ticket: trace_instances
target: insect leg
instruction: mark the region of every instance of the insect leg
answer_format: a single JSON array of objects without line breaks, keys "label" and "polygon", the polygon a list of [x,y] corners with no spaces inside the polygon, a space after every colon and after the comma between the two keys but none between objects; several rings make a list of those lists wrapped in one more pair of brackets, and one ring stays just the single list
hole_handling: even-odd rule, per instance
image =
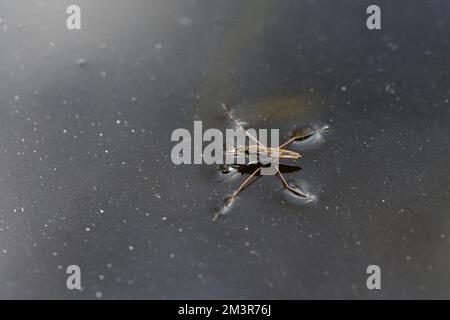
[{"label": "insect leg", "polygon": [[247,136],[251,139],[255,141],[258,145],[260,145],[264,147],[264,145],[260,142],[252,135],[246,130],[243,127],[234,117],[232,111],[229,109],[228,108],[225,103],[223,103],[221,104],[228,118],[233,122],[234,122],[237,127],[244,131]]},{"label": "insect leg", "polygon": [[295,189],[291,187],[285,179],[283,175],[281,173],[278,167],[277,166],[278,173],[277,171],[277,176],[281,181],[286,188],[291,192],[299,196],[304,197],[306,198],[307,196],[302,192]]},{"label": "insect leg", "polygon": [[229,197],[225,203],[225,207],[229,206],[235,199],[240,192],[252,183],[252,182],[249,181],[261,170],[262,166],[258,168],[251,174],[251,175],[244,180],[238,188],[233,193],[231,197]]},{"label": "insect leg", "polygon": [[292,137],[287,141],[280,146],[279,148],[287,147],[288,146],[293,142],[297,140],[300,140],[305,139],[321,131],[329,129],[328,128],[328,126],[324,126],[324,127],[314,130],[309,131],[305,133],[296,135]]}]

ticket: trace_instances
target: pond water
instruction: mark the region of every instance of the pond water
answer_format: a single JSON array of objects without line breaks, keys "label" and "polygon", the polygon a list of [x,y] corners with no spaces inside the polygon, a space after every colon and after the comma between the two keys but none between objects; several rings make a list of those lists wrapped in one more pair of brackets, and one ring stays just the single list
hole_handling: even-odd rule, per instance
[{"label": "pond water", "polygon": [[[368,31],[365,25],[367,1],[218,1],[135,1],[126,4],[119,0],[77,1],[82,11],[82,30],[70,31],[65,28],[66,8],[71,1],[36,1],[28,3],[6,0],[0,2],[0,78],[0,298],[290,298],[450,298],[449,100],[450,30],[449,23],[450,3],[443,1],[376,1],[382,10],[382,30]],[[279,128],[283,140],[300,128],[330,126],[321,136],[293,144],[292,149],[303,154],[303,158],[291,163],[302,169],[285,175],[289,182],[314,195],[316,201],[306,202],[287,193],[275,177],[262,177],[242,193],[227,214],[214,221],[214,213],[245,177],[239,175],[225,181],[217,166],[172,164],[170,134],[177,128],[193,129],[193,120],[202,120],[205,128],[230,129],[230,123],[220,114],[222,101],[253,128]],[[366,268],[373,263],[381,267],[383,289],[372,291],[366,288]],[[77,264],[82,270],[82,291],[66,289],[66,266]]]}]

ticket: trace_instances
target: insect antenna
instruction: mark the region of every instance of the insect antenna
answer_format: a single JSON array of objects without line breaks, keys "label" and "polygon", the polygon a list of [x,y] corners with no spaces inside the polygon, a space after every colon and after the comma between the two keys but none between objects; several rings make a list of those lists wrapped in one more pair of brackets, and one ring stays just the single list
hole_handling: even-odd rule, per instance
[{"label": "insect antenna", "polygon": [[263,144],[261,143],[242,126],[241,122],[240,122],[234,117],[233,112],[232,110],[227,107],[225,103],[221,103],[221,105],[226,115],[236,126],[238,128],[244,131],[247,136],[255,142],[260,145],[263,146]]}]

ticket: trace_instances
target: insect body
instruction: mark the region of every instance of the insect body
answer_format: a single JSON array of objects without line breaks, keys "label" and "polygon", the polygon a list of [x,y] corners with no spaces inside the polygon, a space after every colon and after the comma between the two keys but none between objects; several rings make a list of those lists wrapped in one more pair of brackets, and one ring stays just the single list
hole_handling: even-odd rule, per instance
[{"label": "insect body", "polygon": [[298,153],[290,150],[279,148],[275,148],[267,147],[260,145],[252,145],[250,146],[238,146],[238,147],[228,151],[227,152],[233,153],[237,155],[241,155],[245,156],[249,158],[255,158],[262,155],[269,158],[276,157],[279,159],[290,159],[295,160],[301,158],[301,155]]}]

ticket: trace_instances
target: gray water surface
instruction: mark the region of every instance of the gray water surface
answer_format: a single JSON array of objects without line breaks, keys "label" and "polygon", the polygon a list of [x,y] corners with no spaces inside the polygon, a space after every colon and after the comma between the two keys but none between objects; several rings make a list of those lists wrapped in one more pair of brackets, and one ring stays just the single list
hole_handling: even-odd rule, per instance
[{"label": "gray water surface", "polygon": [[[365,25],[367,1],[255,1],[121,1],[115,0],[77,1],[82,10],[82,31],[70,31],[65,28],[66,8],[72,1],[23,1],[0,0],[0,298],[80,299],[111,298],[178,298],[277,298],[450,298],[449,124],[450,3],[443,1],[376,1],[382,9],[382,30],[368,31]],[[225,180],[215,165],[174,165],[170,159],[172,131],[178,128],[193,129],[193,120],[202,120],[205,128],[227,129],[232,125],[220,115],[221,101],[235,110],[236,115],[254,128],[279,128],[283,139],[299,128],[331,125],[319,140],[295,143],[292,148],[304,155],[296,164],[303,168],[285,178],[316,196],[318,201],[305,204],[286,193],[275,177],[263,177],[243,192],[227,215],[213,222],[213,215],[244,177]],[[83,292],[66,289],[66,268],[73,263],[81,267]],[[366,288],[366,267],[372,263],[381,266],[382,290],[371,291]]]}]

